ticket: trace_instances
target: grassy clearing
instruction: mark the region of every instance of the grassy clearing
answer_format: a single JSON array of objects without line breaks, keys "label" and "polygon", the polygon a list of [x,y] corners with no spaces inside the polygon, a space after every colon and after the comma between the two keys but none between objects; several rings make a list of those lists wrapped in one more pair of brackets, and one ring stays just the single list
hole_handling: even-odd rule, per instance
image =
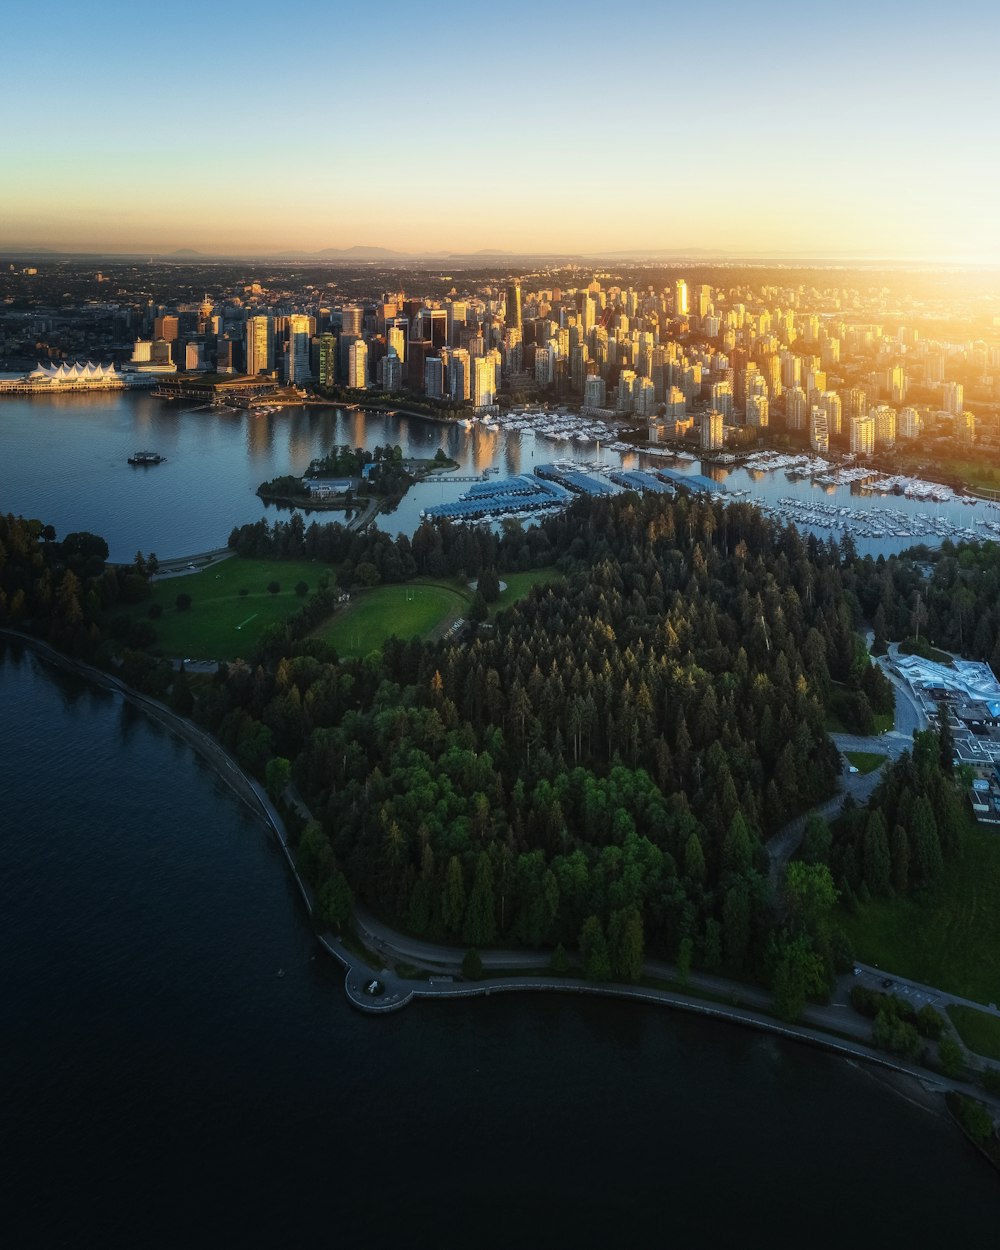
[{"label": "grassy clearing", "polygon": [[528,594],[533,586],[563,580],[550,566],[525,572],[503,573],[499,575],[506,588],[501,593],[498,602],[491,606],[491,619],[496,613],[509,607]]},{"label": "grassy clearing", "polygon": [[947,1012],[965,1045],[979,1055],[996,1060],[1000,1060],[1000,1017],[992,1016],[980,1011],[951,1003],[947,1008]]},{"label": "grassy clearing", "polygon": [[[162,605],[162,616],[151,622],[158,636],[150,651],[164,656],[224,660],[249,656],[265,628],[282,621],[301,607],[304,600],[295,594],[294,585],[303,580],[313,593],[323,572],[333,575],[333,567],[310,561],[278,561],[235,557],[186,576],[165,578],[154,582],[152,598],[124,610],[133,619],[145,619],[153,602]],[[186,611],[177,611],[176,600],[179,594],[190,594],[193,605]],[[274,580],[281,588],[278,594],[268,592],[267,585]]]},{"label": "grassy clearing", "polygon": [[845,756],[852,765],[862,774],[867,774],[877,769],[889,758],[881,753],[857,751],[846,751]]},{"label": "grassy clearing", "polygon": [[453,584],[415,582],[380,586],[367,590],[352,589],[351,602],[315,633],[333,645],[342,657],[363,655],[379,648],[388,637],[395,636],[403,639],[428,637],[443,628],[452,620],[466,615],[471,598],[469,588],[459,583]]},{"label": "grassy clearing", "polygon": [[852,914],[843,913],[842,922],[860,959],[886,971],[945,989],[959,996],[985,1003],[997,1001],[1000,978],[1000,834],[980,827],[967,815],[957,856],[947,861],[941,876],[934,888],[916,897],[871,901]]}]

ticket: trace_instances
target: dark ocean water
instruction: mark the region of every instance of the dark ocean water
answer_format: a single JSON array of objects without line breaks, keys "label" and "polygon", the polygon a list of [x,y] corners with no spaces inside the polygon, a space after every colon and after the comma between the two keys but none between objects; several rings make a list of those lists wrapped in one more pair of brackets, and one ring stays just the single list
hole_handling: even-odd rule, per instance
[{"label": "dark ocean water", "polygon": [[636,1005],[556,997],[416,1005],[390,1018],[370,1019],[348,1008],[335,964],[317,950],[282,859],[273,842],[191,750],[118,697],[51,670],[19,648],[0,643],[0,989],[4,1090],[0,1137],[0,1225],[6,1246],[601,1246],[636,1244],[814,1246],[951,1244],[995,1234],[1000,1207],[999,1180],[949,1125],[911,1106],[861,1071],[806,1048]]}]

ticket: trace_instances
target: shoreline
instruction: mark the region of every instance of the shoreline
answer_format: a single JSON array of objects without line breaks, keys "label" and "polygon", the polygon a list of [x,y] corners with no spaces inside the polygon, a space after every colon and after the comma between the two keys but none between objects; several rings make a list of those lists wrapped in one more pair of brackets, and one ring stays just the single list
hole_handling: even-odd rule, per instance
[{"label": "shoreline", "polygon": [[[820,1049],[863,1065],[870,1074],[882,1080],[897,1082],[896,1091],[927,1110],[949,1090],[956,1090],[991,1106],[995,1112],[998,1103],[981,1089],[905,1063],[865,1045],[807,1025],[784,1023],[750,1008],[713,1001],[676,991],[649,986],[591,982],[552,975],[487,977],[469,982],[440,969],[425,980],[411,980],[373,968],[332,932],[313,929],[318,942],[344,969],[344,991],[350,1005],[368,1014],[382,1016],[399,1010],[418,999],[461,999],[522,992],[575,993],[667,1007],[745,1027]],[[297,869],[284,821],[261,784],[247,775],[213,736],[159,701],[136,691],[115,676],[59,651],[44,641],[15,630],[0,628],[0,638],[20,645],[52,665],[121,696],[192,747],[207,762],[242,803],[275,834],[311,920],[315,919],[315,896]],[[389,946],[359,923],[360,940],[369,942],[391,960],[394,956]],[[379,997],[368,995],[363,987],[374,979],[386,982],[386,991]],[[462,951],[442,948],[444,968],[461,961]],[[503,966],[509,952],[486,952],[488,959]],[[548,955],[533,955],[535,969],[548,968]]]}]

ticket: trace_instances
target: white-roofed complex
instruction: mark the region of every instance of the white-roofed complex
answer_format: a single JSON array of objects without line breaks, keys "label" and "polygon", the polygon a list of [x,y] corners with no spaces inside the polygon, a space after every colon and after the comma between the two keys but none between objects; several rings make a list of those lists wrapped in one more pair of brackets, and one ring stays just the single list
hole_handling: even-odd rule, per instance
[{"label": "white-roofed complex", "polygon": [[88,361],[69,363],[41,363],[22,378],[11,381],[0,382],[0,391],[23,393],[45,391],[98,389],[111,389],[155,384],[155,375],[146,372],[122,373],[112,364],[101,364]]}]

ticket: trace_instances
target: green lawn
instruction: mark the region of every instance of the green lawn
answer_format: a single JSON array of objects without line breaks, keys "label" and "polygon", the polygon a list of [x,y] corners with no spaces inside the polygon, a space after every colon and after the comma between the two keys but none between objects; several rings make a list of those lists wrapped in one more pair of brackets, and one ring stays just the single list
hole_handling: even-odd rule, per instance
[{"label": "green lawn", "polygon": [[499,577],[506,587],[502,592],[497,603],[491,606],[491,617],[498,611],[504,610],[528,594],[533,586],[544,583],[561,581],[562,577],[549,566],[524,572],[500,573]]},{"label": "green lawn", "polygon": [[[249,656],[265,627],[283,620],[302,606],[304,600],[296,595],[293,587],[302,580],[315,592],[321,573],[335,574],[331,566],[309,561],[279,561],[234,557],[187,576],[165,578],[154,582],[152,599],[124,610],[135,619],[147,618],[151,603],[162,604],[163,614],[151,622],[158,636],[150,651],[166,656],[224,660]],[[175,605],[178,594],[190,594],[193,606],[180,613]],[[273,580],[282,588],[274,595],[265,588]],[[249,593],[242,597],[239,590],[246,589]],[[117,607],[111,615],[121,614]]]},{"label": "green lawn", "polygon": [[860,907],[856,913],[842,915],[843,926],[850,936],[859,959],[893,973],[943,988],[957,995],[985,1003],[997,1001],[1000,988],[1000,832],[978,825],[967,815],[958,856],[947,860],[941,877],[933,889],[916,897],[873,901]]},{"label": "green lawn", "polygon": [[848,751],[844,753],[849,762],[856,767],[861,774],[867,774],[880,767],[888,757],[881,753],[857,751]]},{"label": "green lawn", "polygon": [[404,639],[431,637],[456,618],[466,616],[472,592],[461,584],[415,582],[403,584],[383,585],[369,590],[351,589],[351,602],[314,633],[333,645],[342,657],[362,655],[376,649],[391,635]]},{"label": "green lawn", "polygon": [[979,1055],[996,1060],[1000,1060],[1000,1017],[992,1016],[974,1009],[952,1004],[947,1007],[947,1012],[966,1046]]}]

